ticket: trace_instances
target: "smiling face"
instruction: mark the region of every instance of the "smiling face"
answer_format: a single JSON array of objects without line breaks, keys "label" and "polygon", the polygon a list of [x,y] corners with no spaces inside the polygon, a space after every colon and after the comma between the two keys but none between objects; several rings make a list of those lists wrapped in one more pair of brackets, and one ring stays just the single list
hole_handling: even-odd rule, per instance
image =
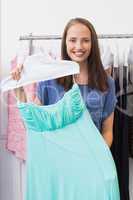
[{"label": "smiling face", "polygon": [[71,26],[70,27],[67,32],[66,39],[66,43],[67,53],[71,60],[72,60],[80,64],[85,63],[87,64],[88,61],[87,61],[89,54],[90,56],[91,48],[91,33],[87,26],[84,25],[80,23],[76,23]]}]

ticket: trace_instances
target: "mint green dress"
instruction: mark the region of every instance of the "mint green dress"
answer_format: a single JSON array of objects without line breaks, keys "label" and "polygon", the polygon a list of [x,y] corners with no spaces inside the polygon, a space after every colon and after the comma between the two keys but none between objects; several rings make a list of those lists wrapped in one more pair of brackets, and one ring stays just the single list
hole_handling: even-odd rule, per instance
[{"label": "mint green dress", "polygon": [[74,84],[72,88],[64,94],[63,98],[54,104],[46,106],[39,106],[32,103],[18,103],[19,108],[27,130],[27,173],[26,196],[26,200],[119,200],[119,190],[116,169],[111,153],[102,136],[94,124],[88,111],[83,101],[78,85]]}]

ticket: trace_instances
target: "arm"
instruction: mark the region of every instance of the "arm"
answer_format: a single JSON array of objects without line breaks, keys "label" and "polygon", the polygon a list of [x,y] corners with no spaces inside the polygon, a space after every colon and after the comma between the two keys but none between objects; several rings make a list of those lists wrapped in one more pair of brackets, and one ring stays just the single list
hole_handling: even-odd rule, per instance
[{"label": "arm", "polygon": [[43,105],[38,97],[36,95],[36,97],[34,101],[35,104],[39,105]]},{"label": "arm", "polygon": [[113,140],[113,126],[114,116],[114,112],[117,101],[116,95],[115,92],[115,83],[113,79],[109,76],[108,77],[108,86],[109,86],[106,96],[103,110],[102,119],[102,131],[101,129],[104,138],[109,147],[111,147]]},{"label": "arm", "polygon": [[113,112],[103,121],[102,126],[102,133],[103,137],[105,140],[108,146],[111,147],[113,140],[113,124],[114,116],[114,112]]},{"label": "arm", "polygon": [[21,64],[17,65],[12,71],[11,69],[11,73],[10,73],[12,77],[12,79],[17,80],[18,81],[21,77],[21,73],[23,69],[23,65],[19,65]]},{"label": "arm", "polygon": [[[17,98],[18,100],[19,98],[19,101],[23,102],[27,102],[26,94],[25,93],[23,87],[19,87],[21,88],[14,89],[14,92]],[[39,105],[43,105],[38,97],[36,95],[34,102],[35,104]]]},{"label": "arm", "polygon": [[19,87],[21,88],[14,89],[14,92],[18,100],[22,102],[27,102],[27,100],[23,87]]},{"label": "arm", "polygon": [[[23,65],[18,65],[11,71],[11,75],[13,79],[18,81],[21,77],[21,72],[23,68]],[[27,101],[25,92],[24,91],[23,87],[18,88],[14,89],[14,92],[17,98],[18,99],[20,100],[18,101],[25,102]]]},{"label": "arm", "polygon": [[[37,94],[38,94],[35,99],[34,102],[34,103],[38,105],[42,105],[44,104],[44,100],[43,103],[41,100],[43,96],[47,99],[47,89],[45,85],[45,82],[42,86],[41,83],[39,83],[37,89]],[[14,90],[16,96],[19,100],[23,102],[27,102],[27,100],[25,92],[23,88],[24,87],[21,87]],[[19,80],[21,77],[21,72],[23,69],[23,65],[21,65],[17,66],[14,70],[11,71],[11,75],[14,80]]]}]

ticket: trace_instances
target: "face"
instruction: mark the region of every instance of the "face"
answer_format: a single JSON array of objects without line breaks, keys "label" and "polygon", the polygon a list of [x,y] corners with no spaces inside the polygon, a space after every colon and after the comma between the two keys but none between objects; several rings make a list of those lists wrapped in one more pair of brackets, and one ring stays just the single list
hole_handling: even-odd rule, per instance
[{"label": "face", "polygon": [[73,25],[68,29],[67,33],[66,40],[67,53],[71,60],[72,60],[79,63],[79,64],[83,63],[87,63],[88,56],[90,55],[91,49],[91,33],[87,26],[86,26],[82,24],[78,23]]}]

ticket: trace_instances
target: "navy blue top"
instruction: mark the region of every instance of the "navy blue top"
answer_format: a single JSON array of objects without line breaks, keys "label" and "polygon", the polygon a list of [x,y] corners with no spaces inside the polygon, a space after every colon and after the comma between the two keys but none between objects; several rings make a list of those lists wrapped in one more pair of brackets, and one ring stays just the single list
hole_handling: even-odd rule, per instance
[{"label": "navy blue top", "polygon": [[[79,85],[80,90],[85,103],[88,110],[91,115],[93,121],[98,129],[101,131],[101,129],[102,121],[103,121],[113,112],[117,101],[115,93],[115,87],[114,80],[110,77],[108,77],[108,83],[109,87],[107,91],[106,92],[102,92],[96,89],[91,89],[93,88],[88,87],[88,85]],[[37,95],[41,102],[46,105],[54,104],[55,103],[62,98],[65,92],[63,86],[58,84],[56,80],[51,80],[47,81],[43,81],[38,83],[37,91]]]}]

